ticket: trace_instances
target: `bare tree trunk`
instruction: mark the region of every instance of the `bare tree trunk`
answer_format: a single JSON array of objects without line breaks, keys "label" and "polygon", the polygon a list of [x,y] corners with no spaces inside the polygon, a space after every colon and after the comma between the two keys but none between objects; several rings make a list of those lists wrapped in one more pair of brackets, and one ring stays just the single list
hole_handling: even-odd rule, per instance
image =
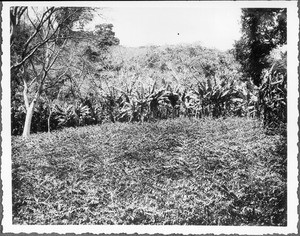
[{"label": "bare tree trunk", "polygon": [[23,81],[24,85],[23,94],[24,101],[26,109],[26,116],[24,125],[23,132],[22,136],[25,138],[29,137],[30,133],[32,117],[33,115],[35,104],[39,96],[40,90],[35,94],[35,96],[31,102],[32,103],[29,103],[28,94],[28,86],[26,81],[24,79]]},{"label": "bare tree trunk", "polygon": [[35,99],[26,110],[26,116],[23,132],[22,136],[25,138],[29,137],[30,133],[31,125],[32,118],[35,104]]}]

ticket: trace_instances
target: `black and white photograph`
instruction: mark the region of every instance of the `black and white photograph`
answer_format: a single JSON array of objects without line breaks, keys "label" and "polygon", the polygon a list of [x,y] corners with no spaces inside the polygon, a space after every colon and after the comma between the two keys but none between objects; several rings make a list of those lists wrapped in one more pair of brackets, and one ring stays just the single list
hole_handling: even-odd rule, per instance
[{"label": "black and white photograph", "polygon": [[299,23],[297,1],[185,1],[122,2],[118,1],[98,2],[2,2],[2,60],[1,72],[2,140],[1,169],[3,218],[2,223],[3,233],[79,233],[244,234],[297,233],[298,213],[298,146],[298,43]]}]

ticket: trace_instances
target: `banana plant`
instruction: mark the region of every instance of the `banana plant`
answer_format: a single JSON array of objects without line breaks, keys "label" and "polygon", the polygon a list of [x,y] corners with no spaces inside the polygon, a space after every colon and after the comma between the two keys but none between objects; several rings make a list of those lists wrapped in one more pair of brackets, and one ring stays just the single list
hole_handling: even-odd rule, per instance
[{"label": "banana plant", "polygon": [[55,118],[58,120],[58,126],[63,127],[75,126],[84,125],[86,124],[85,120],[89,118],[90,114],[89,108],[86,106],[82,104],[78,104],[76,103],[75,105],[71,104],[66,104],[66,103],[61,106],[57,104],[56,103],[55,109],[55,113],[57,114]]},{"label": "banana plant", "polygon": [[240,85],[238,89],[240,92],[241,97],[242,95],[243,101],[240,105],[241,106],[243,106],[243,109],[246,114],[244,114],[248,117],[253,117],[251,118],[257,117],[259,116],[258,101],[258,90],[255,86],[252,81],[245,81],[241,86]]},{"label": "banana plant", "polygon": [[151,107],[153,108],[155,102],[157,98],[154,90],[155,88],[155,82],[150,88],[146,88],[142,85],[139,90],[136,90],[135,93],[130,93],[123,91],[122,92],[120,107],[120,113],[118,117],[119,122],[120,121],[131,121],[129,122],[138,121],[142,121],[148,120],[151,112]]},{"label": "banana plant", "polygon": [[281,124],[285,124],[287,121],[287,80],[286,63],[285,58],[281,59],[283,60],[275,61],[272,66],[265,74],[263,82],[259,89],[259,96],[258,100],[259,108],[262,114],[265,125],[271,127],[275,127]]},{"label": "banana plant", "polygon": [[103,99],[103,104],[102,104],[104,112],[104,115],[109,118],[110,121],[114,123],[116,121],[117,121],[120,114],[120,109],[124,104],[124,94],[121,92],[116,88],[112,86],[108,86],[107,89],[108,91],[102,95]]},{"label": "banana plant", "polygon": [[201,106],[201,113],[200,111],[201,116],[203,115],[208,116],[219,117],[223,115],[228,115],[236,112],[236,108],[239,104],[243,102],[243,98],[240,93],[236,88],[236,86],[233,80],[221,83],[216,82],[216,80],[212,80],[207,77],[207,81],[198,82],[196,89],[193,89],[193,93],[198,97],[197,107],[198,111]]},{"label": "banana plant", "polygon": [[201,118],[202,116],[202,106],[201,101],[197,93],[191,90],[185,90],[182,95],[181,100],[182,100],[181,107],[182,107],[183,115],[186,117],[194,117]]}]

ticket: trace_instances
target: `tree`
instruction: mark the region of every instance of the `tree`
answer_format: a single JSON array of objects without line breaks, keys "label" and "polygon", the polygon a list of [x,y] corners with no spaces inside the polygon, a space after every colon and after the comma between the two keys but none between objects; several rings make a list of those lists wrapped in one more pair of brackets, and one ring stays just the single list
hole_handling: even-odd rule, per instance
[{"label": "tree", "polygon": [[[42,92],[50,88],[47,84],[57,84],[55,83],[47,83],[47,81],[56,80],[58,82],[64,79],[67,69],[62,66],[57,65],[57,60],[63,50],[66,50],[65,45],[68,40],[72,37],[73,33],[74,24],[79,21],[79,26],[85,22],[91,19],[90,8],[67,8],[61,7],[57,8],[53,7],[37,8],[25,8],[11,7],[11,81],[18,87],[23,87],[23,97],[26,110],[26,115],[23,132],[23,137],[28,137],[30,133],[31,122],[34,109],[36,103],[41,96]],[[20,38],[15,36],[20,34]]]},{"label": "tree", "polygon": [[274,8],[248,8],[246,9],[242,9],[242,14],[241,18],[242,24],[242,35],[241,39],[235,42],[235,47],[234,52],[237,60],[241,63],[243,71],[247,77],[251,78],[255,85],[260,86],[262,79],[262,72],[271,66],[267,58],[273,48],[286,44],[287,34],[286,13],[286,9]]},{"label": "tree", "polygon": [[109,47],[115,45],[119,45],[120,41],[119,39],[115,37],[115,34],[112,29],[113,28],[113,24],[98,24],[100,25],[96,25],[95,28],[94,34],[96,35],[96,42],[97,40],[96,46],[99,48],[104,48]]}]

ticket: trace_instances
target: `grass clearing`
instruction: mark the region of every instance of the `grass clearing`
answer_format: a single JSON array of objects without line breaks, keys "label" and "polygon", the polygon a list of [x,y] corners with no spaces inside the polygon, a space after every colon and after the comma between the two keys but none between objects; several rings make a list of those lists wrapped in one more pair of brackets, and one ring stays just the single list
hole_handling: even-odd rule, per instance
[{"label": "grass clearing", "polygon": [[69,128],[51,133],[33,134],[27,141],[19,137],[12,137],[13,224],[117,224],[236,225],[287,225],[286,204],[287,195],[286,178],[286,138],[279,135],[266,135],[260,123],[256,120],[242,118],[212,119],[189,119],[179,118],[152,123],[136,124],[124,123],[106,124],[99,126],[91,126],[76,128]]}]

